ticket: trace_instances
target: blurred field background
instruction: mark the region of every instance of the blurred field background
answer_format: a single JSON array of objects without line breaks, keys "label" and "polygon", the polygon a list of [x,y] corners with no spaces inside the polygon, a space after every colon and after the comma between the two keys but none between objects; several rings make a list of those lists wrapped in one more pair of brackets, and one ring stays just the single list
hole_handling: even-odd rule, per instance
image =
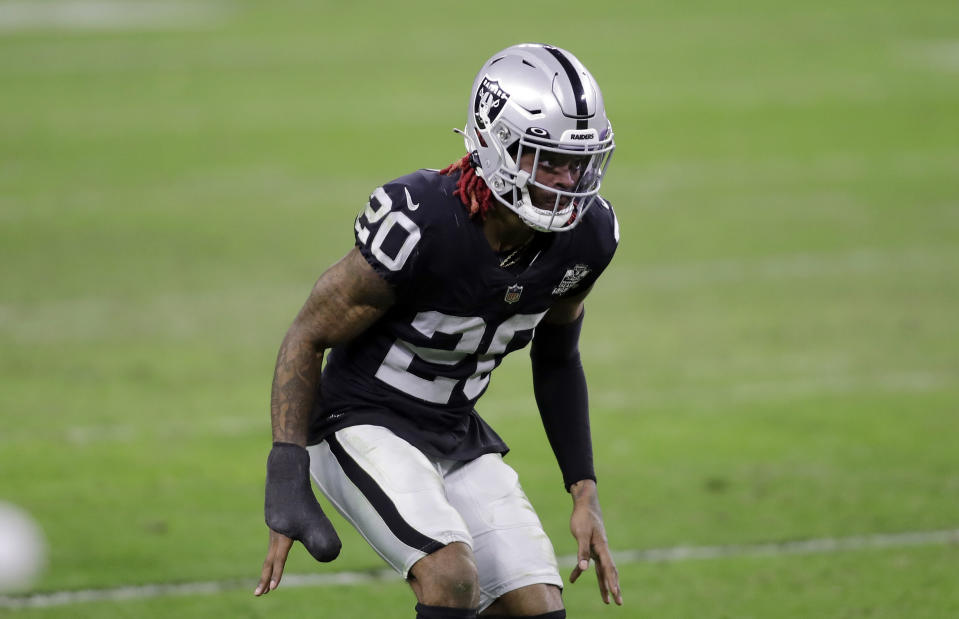
[{"label": "blurred field background", "polygon": [[[441,167],[463,154],[452,127],[463,126],[472,76],[490,54],[517,41],[551,42],[576,52],[603,86],[618,145],[604,191],[618,211],[623,238],[617,258],[591,296],[582,350],[589,377],[600,492],[612,545],[617,551],[755,543],[959,529],[959,9],[951,1],[671,2],[547,3],[333,2],[2,0],[0,4],[0,497],[31,512],[50,543],[49,568],[31,590],[0,598],[0,613],[26,617],[410,617],[414,600],[402,582],[287,588],[258,600],[251,596],[268,539],[262,516],[262,487],[270,434],[268,403],[274,357],[283,334],[316,277],[352,244],[352,221],[374,187],[418,167]],[[954,542],[804,555],[738,556],[667,562],[620,561],[626,607],[603,609],[591,573],[564,593],[572,617],[959,617],[959,548]],[[568,531],[569,501],[541,430],[530,392],[527,356],[519,352],[497,372],[479,410],[514,447],[508,460],[518,471],[561,556],[576,552]],[[223,592],[25,608],[32,595],[133,585],[226,582]],[[379,569],[382,563],[340,518],[335,518],[346,548],[335,564],[317,565],[297,546],[288,565],[288,575]]]}]

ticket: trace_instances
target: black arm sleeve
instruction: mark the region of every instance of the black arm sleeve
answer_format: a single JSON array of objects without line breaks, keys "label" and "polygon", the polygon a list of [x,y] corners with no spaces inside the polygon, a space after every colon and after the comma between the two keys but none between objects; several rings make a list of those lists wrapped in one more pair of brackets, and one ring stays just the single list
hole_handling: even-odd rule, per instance
[{"label": "black arm sleeve", "polygon": [[585,479],[596,480],[593,464],[592,446],[589,420],[587,387],[578,349],[578,342],[583,320],[582,315],[570,324],[556,325],[542,323],[536,328],[530,352],[532,370],[534,394],[547,436],[560,468],[567,492],[572,484]]}]

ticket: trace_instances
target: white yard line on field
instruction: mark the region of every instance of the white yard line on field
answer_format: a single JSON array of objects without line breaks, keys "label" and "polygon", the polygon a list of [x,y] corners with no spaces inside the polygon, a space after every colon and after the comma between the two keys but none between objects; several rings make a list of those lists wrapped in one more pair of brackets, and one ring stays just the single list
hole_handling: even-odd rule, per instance
[{"label": "white yard line on field", "polygon": [[[836,538],[824,538],[742,545],[706,546],[680,546],[662,549],[614,551],[614,559],[620,564],[670,562],[700,559],[712,559],[734,557],[759,557],[832,553],[853,550],[916,546],[959,544],[959,528],[950,530],[906,532],[893,534],[882,534]],[[569,557],[569,566],[574,565],[575,557]]]},{"label": "white yard line on field", "polygon": [[902,47],[902,54],[915,64],[943,72],[952,73],[959,72],[959,40],[951,39],[939,39],[914,42]]},{"label": "white yard line on field", "polygon": [[782,282],[812,279],[849,281],[853,278],[861,279],[869,276],[887,278],[891,275],[911,276],[941,274],[952,275],[955,271],[956,248],[943,246],[925,246],[890,249],[862,247],[833,252],[805,252],[765,256],[760,258],[719,258],[687,263],[651,263],[640,265],[622,265],[609,274],[607,282],[622,288],[653,287],[660,289],[682,289],[695,286],[764,281]]},{"label": "white yard line on field", "polygon": [[[616,551],[614,555],[618,564],[653,563],[740,557],[762,557],[832,553],[857,550],[902,547],[959,544],[959,529],[933,531],[922,531],[835,538],[824,538],[754,544],[711,546],[680,546],[658,549]],[[86,602],[106,602],[152,598],[211,594],[248,589],[251,595],[255,584],[254,580],[230,580],[168,584],[155,584],[104,589],[65,591],[18,596],[0,596],[0,608],[13,609],[60,606]],[[318,574],[288,574],[283,577],[283,588],[347,586],[399,580],[398,573],[388,569]],[[566,568],[573,567],[577,558],[571,555],[559,558],[560,564]]]},{"label": "white yard line on field", "polygon": [[0,2],[0,32],[42,29],[67,29],[71,30],[92,29],[167,28],[209,23],[217,21],[227,12],[227,5],[220,2],[147,1],[133,2],[114,0],[62,0],[39,2],[35,1],[12,1]]}]

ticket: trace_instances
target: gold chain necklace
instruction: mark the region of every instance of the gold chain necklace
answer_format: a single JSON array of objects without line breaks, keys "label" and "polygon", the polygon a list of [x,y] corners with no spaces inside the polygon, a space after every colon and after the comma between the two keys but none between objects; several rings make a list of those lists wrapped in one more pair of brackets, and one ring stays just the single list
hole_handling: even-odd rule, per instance
[{"label": "gold chain necklace", "polygon": [[524,249],[530,244],[535,237],[535,234],[533,234],[517,247],[513,250],[504,258],[500,261],[499,268],[505,268],[511,266],[518,262]]}]

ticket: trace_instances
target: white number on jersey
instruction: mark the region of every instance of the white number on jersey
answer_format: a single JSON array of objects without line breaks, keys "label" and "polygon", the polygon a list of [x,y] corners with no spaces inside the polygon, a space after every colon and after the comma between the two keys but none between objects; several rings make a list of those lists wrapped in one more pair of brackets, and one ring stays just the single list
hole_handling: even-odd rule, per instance
[{"label": "white number on jersey", "polygon": [[[391,211],[393,201],[383,188],[379,187],[373,193],[365,209],[356,219],[355,228],[359,242],[365,245],[369,242],[370,251],[376,259],[391,271],[398,271],[402,269],[421,237],[420,228],[402,211]],[[383,243],[394,228],[405,237],[395,256],[390,256],[383,248]],[[370,243],[371,229],[378,225]]]},{"label": "white number on jersey", "polygon": [[[490,373],[507,350],[516,333],[534,329],[546,312],[535,314],[517,314],[498,325],[486,352],[476,354],[488,323],[479,317],[461,317],[448,315],[435,311],[419,312],[412,322],[413,328],[426,337],[431,339],[437,333],[452,336],[460,335],[459,339],[452,349],[440,349],[417,346],[399,338],[392,346],[375,374],[377,378],[400,391],[426,401],[438,404],[448,404],[457,385],[462,383],[465,396],[471,400],[479,396],[488,385]],[[409,368],[416,358],[435,364],[452,366],[462,362],[472,356],[475,366],[471,376],[459,380],[442,376],[423,378],[410,372]]]}]

